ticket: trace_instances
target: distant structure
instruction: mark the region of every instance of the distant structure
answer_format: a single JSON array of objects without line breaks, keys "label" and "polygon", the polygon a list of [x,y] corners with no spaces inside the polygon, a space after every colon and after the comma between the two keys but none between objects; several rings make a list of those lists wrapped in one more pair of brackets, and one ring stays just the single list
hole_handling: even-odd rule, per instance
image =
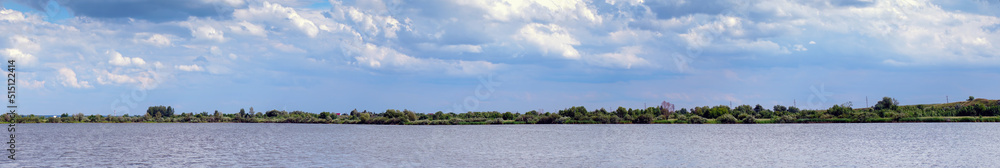
[{"label": "distant structure", "polygon": [[251,115],[255,114],[253,107],[250,107],[249,110],[249,114]]}]

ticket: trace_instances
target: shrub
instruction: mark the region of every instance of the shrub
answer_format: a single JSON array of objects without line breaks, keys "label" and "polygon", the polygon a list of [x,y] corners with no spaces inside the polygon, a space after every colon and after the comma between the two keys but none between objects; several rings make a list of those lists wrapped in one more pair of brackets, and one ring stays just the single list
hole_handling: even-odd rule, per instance
[{"label": "shrub", "polygon": [[643,114],[636,118],[635,123],[644,124],[649,124],[653,122],[654,118],[653,114]]},{"label": "shrub", "polygon": [[556,124],[563,124],[572,119],[569,117],[561,117],[557,119],[556,119],[551,123]]},{"label": "shrub", "polygon": [[725,114],[715,119],[721,123],[728,124],[734,124],[740,121],[733,116],[734,115],[729,114]]},{"label": "shrub", "polygon": [[689,118],[689,122],[693,124],[702,124],[707,123],[707,119],[703,118],[704,117],[698,116],[697,115]]},{"label": "shrub", "polygon": [[752,116],[748,116],[748,117],[741,119],[742,123],[747,124],[755,124],[756,122],[756,118]]},{"label": "shrub", "polygon": [[502,124],[504,123],[503,119],[499,118],[491,120],[489,120],[485,123],[490,124]]},{"label": "shrub", "polygon": [[794,123],[796,121],[796,117],[795,117],[791,115],[785,115],[772,120],[776,123]]},{"label": "shrub", "polygon": [[461,119],[455,118],[453,118],[449,120],[449,124],[452,125],[457,125],[462,122],[465,122]]},{"label": "shrub", "polygon": [[686,115],[679,115],[676,120],[675,123],[690,123],[689,117]]}]

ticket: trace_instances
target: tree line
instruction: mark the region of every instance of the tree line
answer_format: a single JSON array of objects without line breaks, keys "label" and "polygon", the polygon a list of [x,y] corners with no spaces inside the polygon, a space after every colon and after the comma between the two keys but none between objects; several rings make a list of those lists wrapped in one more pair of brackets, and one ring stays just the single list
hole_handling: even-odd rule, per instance
[{"label": "tree line", "polygon": [[79,113],[72,115],[65,113],[57,117],[45,117],[32,115],[24,116],[3,115],[2,121],[9,122],[13,119],[23,123],[67,123],[90,122],[123,123],[154,122],[175,122],[192,123],[215,122],[250,123],[318,123],[341,124],[451,125],[466,124],[604,124],[699,123],[802,123],[825,122],[946,122],[950,121],[971,122],[1000,122],[1000,101],[970,98],[966,101],[942,104],[916,105],[901,106],[895,98],[885,97],[872,107],[854,108],[851,102],[834,105],[828,109],[814,110],[805,110],[792,106],[775,105],[768,109],[760,105],[742,105],[731,107],[724,105],[673,109],[673,105],[665,102],[662,106],[637,109],[621,107],[611,110],[602,108],[590,110],[582,106],[576,106],[553,112],[531,111],[523,113],[501,112],[495,111],[458,113],[437,111],[433,113],[420,113],[409,110],[388,109],[382,112],[360,111],[355,109],[343,114],[327,112],[314,113],[299,111],[269,110],[264,112],[242,109],[234,113],[224,113],[217,110],[213,112],[190,112],[174,114],[175,109],[170,106],[150,106],[143,115],[102,116],[98,114],[86,115]]}]

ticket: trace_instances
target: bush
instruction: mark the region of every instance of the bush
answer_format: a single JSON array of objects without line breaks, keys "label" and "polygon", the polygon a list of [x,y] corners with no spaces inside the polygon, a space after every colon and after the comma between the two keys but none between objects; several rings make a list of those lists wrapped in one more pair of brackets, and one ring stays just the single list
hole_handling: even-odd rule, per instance
[{"label": "bush", "polygon": [[676,120],[675,123],[690,123],[689,117],[686,115],[679,115]]},{"label": "bush", "polygon": [[703,118],[704,117],[698,116],[697,115],[689,118],[689,122],[693,124],[702,124],[707,123],[707,119]]},{"label": "bush", "polygon": [[635,123],[642,124],[650,124],[653,122],[654,118],[653,114],[643,114],[636,118]]},{"label": "bush", "polygon": [[756,122],[756,118],[752,116],[748,116],[748,117],[741,119],[741,122],[745,124],[755,124]]},{"label": "bush", "polygon": [[499,118],[491,120],[489,120],[485,123],[490,124],[502,124],[504,123],[503,119]]},{"label": "bush", "polygon": [[455,118],[453,118],[449,120],[449,124],[452,125],[457,125],[462,122],[465,122],[461,119]]},{"label": "bush", "polygon": [[738,122],[740,122],[737,118],[730,114],[725,114],[715,119],[721,123],[728,124],[734,124]]},{"label": "bush", "polygon": [[561,124],[568,123],[566,122],[571,120],[571,118],[569,117],[561,117],[557,119],[556,119],[551,123],[556,124]]}]

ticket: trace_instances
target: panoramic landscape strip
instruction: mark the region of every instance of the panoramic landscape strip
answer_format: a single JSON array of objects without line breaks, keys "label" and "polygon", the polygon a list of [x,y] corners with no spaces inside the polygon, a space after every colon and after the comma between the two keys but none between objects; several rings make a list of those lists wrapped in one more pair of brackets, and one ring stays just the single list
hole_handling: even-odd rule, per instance
[{"label": "panoramic landscape strip", "polygon": [[354,110],[348,113],[336,113],[326,112],[314,113],[299,111],[270,110],[265,112],[255,112],[251,106],[249,111],[241,109],[236,113],[223,113],[218,111],[197,113],[191,112],[176,114],[172,106],[157,106],[149,107],[144,115],[134,115],[110,116],[76,114],[72,115],[65,113],[59,116],[12,115],[4,114],[1,121],[8,123],[12,121],[19,123],[253,123],[306,123],[329,124],[373,124],[396,125],[471,125],[494,124],[704,124],[708,123],[729,124],[800,123],[863,123],[886,122],[1000,122],[1000,100],[978,99],[971,96],[965,101],[937,104],[900,105],[895,98],[885,97],[870,108],[852,108],[851,102],[833,106],[824,110],[801,110],[795,106],[789,107],[778,105],[768,108],[761,106],[741,105],[734,108],[725,105],[696,107],[691,109],[683,108],[674,111],[673,105],[665,102],[661,106],[642,109],[635,109],[620,107],[611,111],[603,108],[589,111],[583,106],[569,108],[553,113],[547,112],[529,111],[525,113],[499,112],[495,111],[483,112],[445,113],[440,111],[433,113],[421,113],[405,110],[389,109],[383,112],[358,111]]}]

